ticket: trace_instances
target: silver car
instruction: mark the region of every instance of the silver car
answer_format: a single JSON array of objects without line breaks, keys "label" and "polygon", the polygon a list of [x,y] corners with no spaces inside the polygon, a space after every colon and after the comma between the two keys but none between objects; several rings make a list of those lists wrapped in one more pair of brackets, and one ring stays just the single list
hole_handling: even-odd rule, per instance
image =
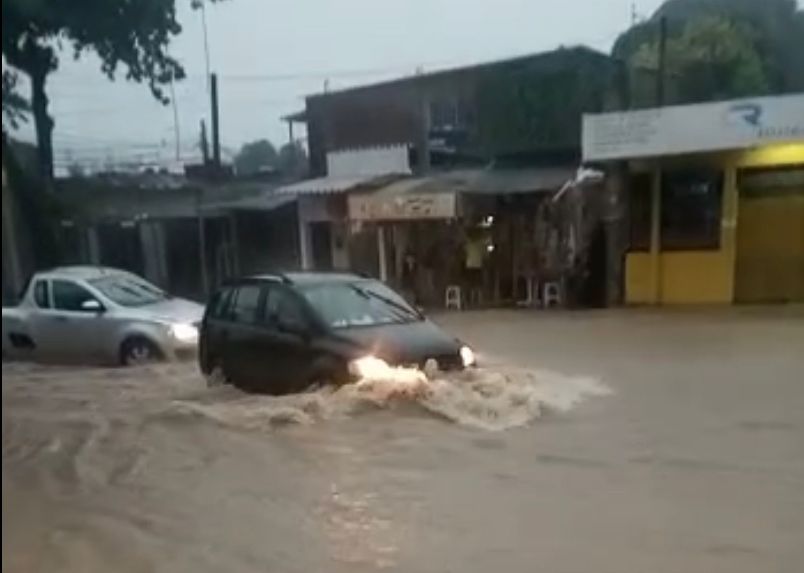
[{"label": "silver car", "polygon": [[98,267],[65,267],[34,274],[18,307],[2,308],[3,355],[32,355],[36,358],[135,365],[162,359],[168,360],[192,356],[197,352],[199,326],[204,310],[202,306],[193,302],[173,297],[138,276],[124,271]]}]

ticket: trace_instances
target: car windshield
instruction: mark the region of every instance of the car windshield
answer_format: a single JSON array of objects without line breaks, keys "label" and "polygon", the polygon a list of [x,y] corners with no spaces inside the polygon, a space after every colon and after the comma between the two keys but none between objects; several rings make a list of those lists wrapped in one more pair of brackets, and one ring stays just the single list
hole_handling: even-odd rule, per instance
[{"label": "car windshield", "polygon": [[89,281],[91,285],[115,303],[125,307],[138,307],[156,303],[167,299],[168,295],[156,286],[150,284],[143,280],[127,276],[115,275],[100,278]]},{"label": "car windshield", "polygon": [[303,295],[329,326],[337,329],[407,323],[422,320],[421,315],[396,293],[381,283],[374,281],[361,281],[352,283],[332,283],[315,285],[303,290]]}]

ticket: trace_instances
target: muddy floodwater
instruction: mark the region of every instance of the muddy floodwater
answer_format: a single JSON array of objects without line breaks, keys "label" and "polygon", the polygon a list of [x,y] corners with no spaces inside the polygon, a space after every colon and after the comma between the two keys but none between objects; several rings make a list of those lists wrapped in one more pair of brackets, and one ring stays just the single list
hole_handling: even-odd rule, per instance
[{"label": "muddy floodwater", "polygon": [[553,573],[794,573],[804,564],[804,313],[801,308],[573,313],[482,312],[443,316],[437,320],[480,350],[483,369],[459,375],[399,371],[386,379],[282,398],[247,396],[229,387],[207,388],[191,363],[124,370],[3,364],[2,563],[4,572],[266,572],[289,573],[394,571],[416,573],[548,572]]}]

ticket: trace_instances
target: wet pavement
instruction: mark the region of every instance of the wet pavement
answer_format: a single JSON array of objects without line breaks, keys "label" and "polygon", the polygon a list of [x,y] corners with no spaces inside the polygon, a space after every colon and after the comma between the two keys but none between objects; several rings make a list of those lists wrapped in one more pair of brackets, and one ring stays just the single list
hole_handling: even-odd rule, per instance
[{"label": "wet pavement", "polygon": [[485,312],[442,316],[439,322],[480,349],[488,367],[471,375],[423,381],[416,375],[283,399],[246,396],[230,388],[207,389],[191,365],[169,365],[133,371],[3,364],[2,571],[17,572],[319,572],[548,572],[555,573],[798,572],[804,559],[804,310],[758,309],[568,313]]}]

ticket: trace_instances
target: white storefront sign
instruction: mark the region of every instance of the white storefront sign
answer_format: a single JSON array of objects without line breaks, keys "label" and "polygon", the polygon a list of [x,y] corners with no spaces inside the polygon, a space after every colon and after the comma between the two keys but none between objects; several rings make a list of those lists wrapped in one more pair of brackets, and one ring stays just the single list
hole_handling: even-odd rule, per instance
[{"label": "white storefront sign", "polygon": [[327,173],[329,177],[378,176],[389,174],[411,174],[408,145],[394,145],[383,147],[371,147],[327,152]]},{"label": "white storefront sign", "polygon": [[352,195],[348,197],[349,207],[349,218],[354,221],[392,221],[442,219],[456,218],[456,196],[453,192],[443,193],[384,195]]},{"label": "white storefront sign", "polygon": [[757,98],[695,105],[675,106],[626,112],[586,115],[583,119],[583,161],[598,161],[750,148],[773,143],[804,141],[804,93],[785,96]]}]

